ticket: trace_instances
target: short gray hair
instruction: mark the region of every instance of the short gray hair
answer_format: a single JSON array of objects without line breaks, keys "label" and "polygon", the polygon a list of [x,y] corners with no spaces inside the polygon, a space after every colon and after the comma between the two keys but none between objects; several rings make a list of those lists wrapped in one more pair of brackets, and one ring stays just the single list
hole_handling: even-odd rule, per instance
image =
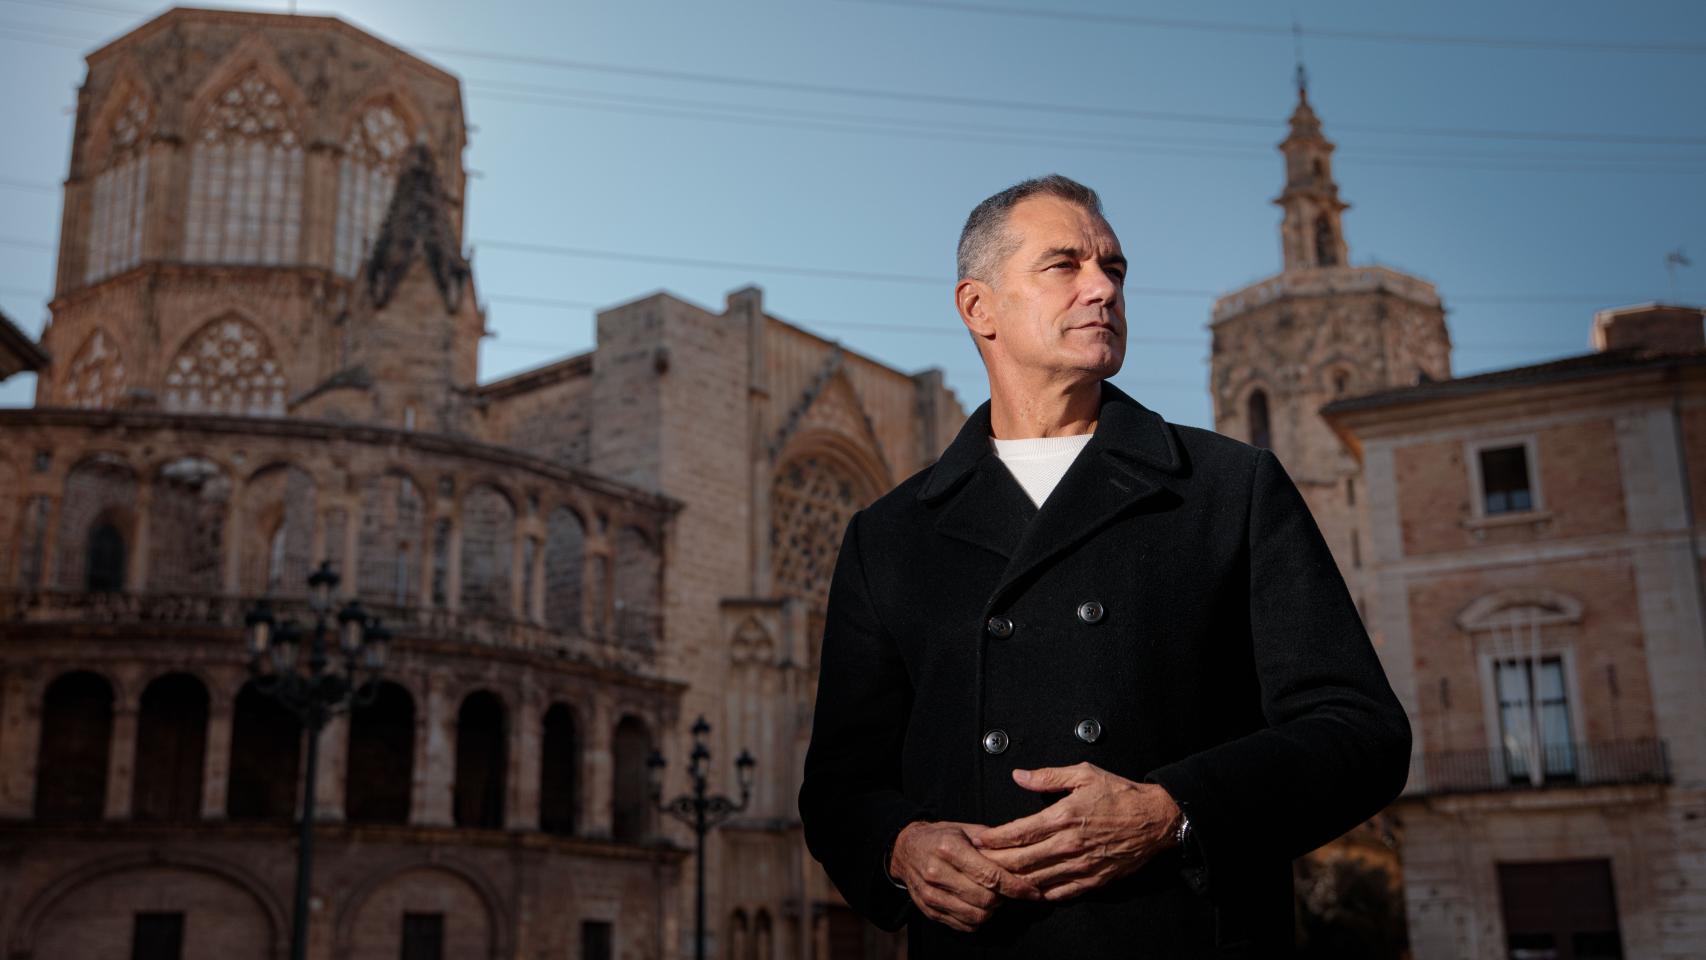
[{"label": "short gray hair", "polygon": [[961,232],[957,250],[958,279],[975,279],[991,282],[1000,262],[1016,250],[1019,241],[1005,231],[1011,209],[1021,201],[1036,195],[1052,196],[1077,204],[1100,218],[1103,214],[1099,197],[1093,189],[1060,174],[1050,174],[1020,182],[985,199],[972,210]]}]

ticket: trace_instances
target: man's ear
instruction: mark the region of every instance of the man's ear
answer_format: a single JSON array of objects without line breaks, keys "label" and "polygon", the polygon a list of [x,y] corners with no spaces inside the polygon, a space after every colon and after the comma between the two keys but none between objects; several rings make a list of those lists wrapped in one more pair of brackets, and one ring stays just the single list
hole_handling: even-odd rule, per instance
[{"label": "man's ear", "polygon": [[960,280],[955,289],[955,297],[957,310],[963,322],[975,336],[985,339],[992,338],[996,330],[991,308],[993,301],[993,291],[986,282],[973,278],[965,278]]}]

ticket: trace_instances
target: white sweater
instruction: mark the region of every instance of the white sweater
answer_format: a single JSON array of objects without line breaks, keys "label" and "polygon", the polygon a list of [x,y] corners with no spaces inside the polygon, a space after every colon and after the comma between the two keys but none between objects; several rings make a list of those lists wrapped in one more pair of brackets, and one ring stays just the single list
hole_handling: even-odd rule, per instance
[{"label": "white sweater", "polygon": [[1090,439],[1092,434],[1003,440],[990,438],[996,453],[1038,508],[1055,487],[1070,465]]}]

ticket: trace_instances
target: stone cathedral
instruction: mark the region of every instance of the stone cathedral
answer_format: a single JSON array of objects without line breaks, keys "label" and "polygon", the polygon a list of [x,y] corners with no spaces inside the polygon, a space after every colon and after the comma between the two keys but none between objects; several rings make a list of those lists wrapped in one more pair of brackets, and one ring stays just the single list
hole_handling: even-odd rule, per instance
[{"label": "stone cathedral", "polygon": [[965,418],[938,370],[902,373],[770,315],[753,287],[709,308],[659,293],[599,313],[596,349],[488,384],[475,376],[486,316],[463,243],[465,115],[456,77],[338,19],[174,8],[90,54],[78,99],[53,297],[34,409],[0,411],[0,930],[8,957],[282,958],[289,938],[304,755],[296,721],[250,679],[244,616],[264,596],[279,616],[309,622],[307,575],[325,560],[338,572],[337,601],[356,600],[394,633],[380,685],[320,735],[309,956],[320,958],[659,958],[692,955],[692,835],[651,805],[647,757],[662,753],[664,797],[684,793],[695,718],[710,721],[711,789],[738,794],[733,761],[743,747],[759,761],[750,805],[710,838],[708,912],[713,956],[758,959],[885,956],[894,945],[846,910],[802,845],[795,807],[829,575],[850,513],[933,460]]}]

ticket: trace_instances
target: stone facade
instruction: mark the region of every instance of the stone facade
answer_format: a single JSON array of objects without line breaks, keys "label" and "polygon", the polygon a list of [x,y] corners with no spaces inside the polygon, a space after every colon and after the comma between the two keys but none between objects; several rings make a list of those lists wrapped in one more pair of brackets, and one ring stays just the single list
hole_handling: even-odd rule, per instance
[{"label": "stone facade", "polygon": [[1706,838],[1698,824],[1706,809],[1706,596],[1695,507],[1706,481],[1706,346],[1699,309],[1654,306],[1602,313],[1594,325],[1599,352],[1556,362],[1341,399],[1323,412],[1362,463],[1373,517],[1370,558],[1383,660],[1416,730],[1411,782],[1391,811],[1402,823],[1409,936],[1418,960],[1525,955],[1680,958],[1706,954]]},{"label": "stone facade", "polygon": [[683,792],[693,717],[711,721],[712,790],[735,793],[732,760],[744,746],[759,759],[750,806],[709,839],[711,955],[758,958],[864,956],[896,947],[851,915],[803,847],[795,811],[830,564],[850,513],[934,459],[965,417],[938,370],[906,375],[766,314],[758,289],[742,289],[712,310],[661,293],[600,313],[595,350],[482,386],[475,378],[485,319],[461,243],[464,125],[457,79],[333,18],[174,9],[91,54],[79,99],[51,324],[44,333],[35,409],[0,412],[0,935],[10,956],[282,956],[289,938],[303,755],[296,723],[251,684],[243,617],[264,596],[278,615],[308,622],[306,574],[326,560],[341,574],[336,599],[357,601],[395,633],[382,683],[322,733],[313,806],[318,825],[309,956],[394,958],[405,946],[449,957],[674,957],[692,954],[692,834],[650,808],[645,758],[660,749],[666,796]]}]

